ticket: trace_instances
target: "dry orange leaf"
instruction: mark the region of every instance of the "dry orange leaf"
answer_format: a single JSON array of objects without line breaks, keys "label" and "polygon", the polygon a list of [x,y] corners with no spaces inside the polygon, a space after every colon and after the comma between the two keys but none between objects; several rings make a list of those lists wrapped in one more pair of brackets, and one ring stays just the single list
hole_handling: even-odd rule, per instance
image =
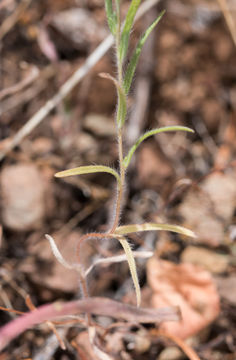
[{"label": "dry orange leaf", "polygon": [[214,283],[210,273],[195,265],[189,264],[175,264],[168,261],[160,260],[153,257],[148,261],[147,268],[147,274],[148,280],[153,292],[151,303],[154,308],[158,308],[164,306],[179,306],[182,314],[182,320],[179,322],[166,322],[161,325],[161,329],[167,331],[171,334],[184,339],[195,334],[204,328],[218,316],[220,309],[220,300]]}]

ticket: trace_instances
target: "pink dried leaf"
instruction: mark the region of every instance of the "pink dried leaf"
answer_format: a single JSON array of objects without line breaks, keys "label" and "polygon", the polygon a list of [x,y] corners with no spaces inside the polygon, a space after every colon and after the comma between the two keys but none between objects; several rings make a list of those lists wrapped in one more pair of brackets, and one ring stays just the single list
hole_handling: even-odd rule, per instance
[{"label": "pink dried leaf", "polygon": [[42,52],[51,62],[55,62],[58,61],[58,56],[56,48],[49,35],[46,27],[41,26],[38,31],[38,36],[37,41],[38,39],[38,44]]},{"label": "pink dried leaf", "polygon": [[12,340],[26,330],[45,321],[49,321],[59,317],[77,313],[86,313],[107,316],[115,318],[119,318],[129,322],[152,323],[159,323],[165,321],[179,321],[179,311],[177,307],[167,307],[160,309],[153,309],[139,308],[112,300],[105,298],[95,297],[64,303],[58,302],[42,306],[12,321],[0,329],[0,351]]},{"label": "pink dried leaf", "polygon": [[220,309],[220,302],[217,290],[210,273],[195,265],[189,264],[175,264],[168,261],[158,260],[153,257],[148,261],[147,270],[147,275],[149,283],[153,291],[151,302],[153,307],[156,308],[166,305],[173,306],[171,305],[179,306],[181,310],[182,318],[180,322],[174,323],[167,322],[161,325],[162,329],[173,335],[184,339],[195,334],[207,326],[218,316]]}]

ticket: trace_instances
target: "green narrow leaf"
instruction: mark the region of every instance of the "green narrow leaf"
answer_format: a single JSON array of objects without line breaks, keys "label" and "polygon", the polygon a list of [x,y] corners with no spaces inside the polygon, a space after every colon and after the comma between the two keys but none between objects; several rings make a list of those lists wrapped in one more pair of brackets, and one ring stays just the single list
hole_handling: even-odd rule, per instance
[{"label": "green narrow leaf", "polygon": [[105,78],[111,80],[114,84],[117,90],[118,98],[117,114],[118,124],[118,128],[122,128],[123,125],[125,121],[127,112],[126,98],[125,94],[123,90],[116,79],[111,76],[110,74],[104,73],[100,73],[99,76],[103,78]]},{"label": "green narrow leaf", "polygon": [[132,1],[127,13],[123,29],[121,34],[120,53],[120,60],[122,61],[126,55],[128,47],[129,39],[135,16],[141,1],[142,0],[132,0]]},{"label": "green narrow leaf", "polygon": [[127,156],[124,158],[123,163],[125,167],[126,168],[127,168],[135,151],[142,142],[149,137],[163,132],[178,131],[194,132],[195,131],[187,127],[181,126],[166,126],[168,127],[164,127],[156,129],[151,130],[142,135],[130,149]]},{"label": "green narrow leaf", "polygon": [[115,234],[120,235],[125,235],[131,233],[145,231],[161,231],[159,230],[169,231],[181,234],[187,236],[195,238],[197,236],[191,230],[187,229],[184,227],[178,225],[166,224],[149,223],[145,223],[143,224],[136,224],[126,225],[118,227],[115,231]]},{"label": "green narrow leaf", "polygon": [[113,10],[112,4],[112,0],[105,0],[105,5],[106,13],[107,17],[108,25],[112,34],[115,35],[116,28],[117,22],[117,18],[115,12]]},{"label": "green narrow leaf", "polygon": [[165,10],[164,9],[155,21],[154,21],[144,33],[141,37],[132,56],[126,71],[124,79],[124,84],[125,94],[127,95],[129,91],[136,68],[141,52],[142,48],[153,29],[154,29],[161,19],[165,12]]},{"label": "green narrow leaf", "polygon": [[67,170],[62,171],[55,174],[54,176],[59,178],[64,177],[76,175],[79,175],[93,173],[105,172],[113,175],[117,180],[120,185],[120,177],[118,173],[113,169],[109,167],[101,165],[92,165],[90,166],[79,166],[81,167],[74,168]]},{"label": "green narrow leaf", "polygon": [[141,292],[138,278],[135,260],[130,246],[128,242],[125,238],[121,238],[119,237],[116,239],[118,239],[123,248],[126,255],[132,279],[135,289],[137,303],[137,307],[139,307],[141,303]]}]

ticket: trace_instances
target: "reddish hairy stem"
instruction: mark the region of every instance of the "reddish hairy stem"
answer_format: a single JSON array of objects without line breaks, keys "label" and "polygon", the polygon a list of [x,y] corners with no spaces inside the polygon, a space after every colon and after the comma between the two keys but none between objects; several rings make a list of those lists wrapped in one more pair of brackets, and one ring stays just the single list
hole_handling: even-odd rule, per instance
[{"label": "reddish hairy stem", "polygon": [[81,259],[82,261],[80,254],[81,256],[81,252],[80,250],[83,243],[84,242],[87,240],[94,238],[105,238],[106,236],[106,234],[102,233],[97,233],[93,232],[95,233],[89,233],[84,235],[79,238],[77,245],[77,252],[76,250],[78,262],[81,266],[82,262]]},{"label": "reddish hairy stem", "polygon": [[65,303],[57,302],[52,304],[44,305],[12,321],[0,329],[0,351],[12,340],[24,331],[37,324],[54,319],[57,317],[78,313],[86,313],[113,317],[114,318],[120,318],[124,320],[134,322],[151,323],[155,322],[159,323],[163,321],[175,321],[179,320],[179,312],[178,308],[162,308],[158,310],[150,309],[141,309],[105,298],[93,298],[89,298]]},{"label": "reddish hairy stem", "polygon": [[100,238],[114,238],[119,236],[115,235],[109,231],[108,233],[90,233],[86,234],[79,238],[77,245],[77,252],[76,250],[78,262],[81,266],[82,263],[81,254],[81,247],[84,242],[90,239],[95,238],[93,239]]}]

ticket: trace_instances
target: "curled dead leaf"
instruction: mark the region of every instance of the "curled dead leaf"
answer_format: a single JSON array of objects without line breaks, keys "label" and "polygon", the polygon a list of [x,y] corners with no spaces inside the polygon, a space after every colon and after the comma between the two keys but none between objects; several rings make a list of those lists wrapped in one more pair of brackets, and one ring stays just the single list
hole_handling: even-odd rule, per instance
[{"label": "curled dead leaf", "polygon": [[166,322],[161,325],[161,329],[165,330],[169,333],[184,339],[195,334],[199,331],[204,328],[218,316],[220,309],[220,305],[219,296],[210,273],[195,265],[189,264],[175,264],[168,261],[158,260],[153,257],[148,261],[147,270],[147,275],[149,283],[153,291],[151,302],[153,307],[157,308],[164,305],[165,306],[175,305],[180,307],[182,315],[182,320],[178,322]]}]

